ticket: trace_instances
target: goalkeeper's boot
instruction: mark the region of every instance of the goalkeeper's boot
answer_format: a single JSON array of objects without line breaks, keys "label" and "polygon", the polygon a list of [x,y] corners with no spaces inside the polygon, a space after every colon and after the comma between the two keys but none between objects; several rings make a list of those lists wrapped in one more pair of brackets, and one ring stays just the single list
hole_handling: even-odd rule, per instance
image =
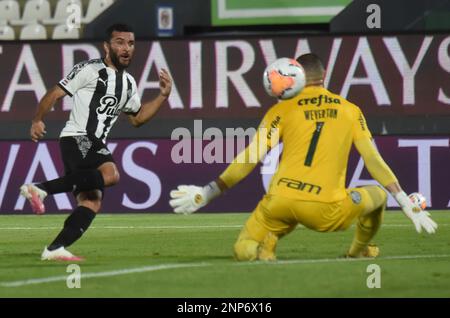
[{"label": "goalkeeper's boot", "polygon": [[278,237],[271,232],[269,232],[265,237],[263,241],[259,247],[258,255],[258,259],[264,261],[276,261],[276,259],[275,250],[277,245]]},{"label": "goalkeeper's boot", "polygon": [[48,247],[45,247],[43,253],[42,251],[41,260],[46,260],[67,261],[82,261],[85,259],[74,255],[68,251],[63,247],[63,246],[59,248],[51,251],[46,248]]},{"label": "goalkeeper's boot", "polygon": [[48,193],[32,184],[25,184],[20,187],[20,194],[26,198],[30,203],[32,209],[34,213],[39,214],[41,214],[45,213],[45,206],[43,203],[44,198],[48,195],[46,194]]},{"label": "goalkeeper's boot", "polygon": [[344,258],[357,258],[361,257],[370,258],[374,258],[378,257],[380,252],[379,248],[376,244],[370,243],[364,249],[358,256],[353,256],[351,255],[347,252],[344,256]]},{"label": "goalkeeper's boot", "polygon": [[378,246],[374,244],[370,243],[372,244],[368,244],[361,254],[362,254],[362,257],[373,258],[375,258],[379,256],[380,250]]}]

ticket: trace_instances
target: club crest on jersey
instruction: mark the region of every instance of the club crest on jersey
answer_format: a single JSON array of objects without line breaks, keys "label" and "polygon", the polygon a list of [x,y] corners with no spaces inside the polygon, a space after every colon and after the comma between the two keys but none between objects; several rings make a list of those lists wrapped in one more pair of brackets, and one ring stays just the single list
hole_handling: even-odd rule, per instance
[{"label": "club crest on jersey", "polygon": [[350,192],[351,198],[354,204],[358,204],[360,203],[362,198],[361,199],[361,194],[359,192],[355,191],[352,191]]},{"label": "club crest on jersey", "polygon": [[120,109],[118,109],[118,99],[113,95],[104,95],[100,100],[100,107],[97,108],[97,114],[105,114],[108,116],[113,117],[119,115],[120,111]]}]

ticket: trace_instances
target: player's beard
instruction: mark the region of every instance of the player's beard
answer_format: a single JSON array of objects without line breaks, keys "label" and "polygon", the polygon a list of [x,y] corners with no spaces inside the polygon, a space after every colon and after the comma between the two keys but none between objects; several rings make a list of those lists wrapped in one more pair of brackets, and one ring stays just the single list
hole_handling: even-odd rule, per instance
[{"label": "player's beard", "polygon": [[131,61],[131,57],[129,60],[128,64],[124,64],[120,62],[120,59],[118,55],[112,50],[110,50],[110,55],[111,61],[118,70],[120,71],[127,68],[129,65]]}]

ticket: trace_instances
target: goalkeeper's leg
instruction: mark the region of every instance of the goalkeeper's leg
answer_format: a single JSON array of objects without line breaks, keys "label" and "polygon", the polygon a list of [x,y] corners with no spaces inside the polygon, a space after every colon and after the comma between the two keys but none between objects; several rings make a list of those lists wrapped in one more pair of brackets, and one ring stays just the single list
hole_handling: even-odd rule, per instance
[{"label": "goalkeeper's leg", "polygon": [[234,246],[234,255],[237,260],[242,261],[265,260],[269,261],[276,260],[275,252],[278,240],[279,239],[293,230],[297,224],[296,220],[292,216],[288,207],[286,207],[283,200],[271,199],[266,196],[258,205],[245,224]]},{"label": "goalkeeper's leg", "polygon": [[361,194],[361,202],[364,206],[357,218],[356,229],[353,241],[347,253],[347,256],[352,257],[369,256],[374,257],[378,255],[378,249],[368,245],[377,232],[381,225],[387,201],[387,194],[380,186],[366,186],[354,190]]}]

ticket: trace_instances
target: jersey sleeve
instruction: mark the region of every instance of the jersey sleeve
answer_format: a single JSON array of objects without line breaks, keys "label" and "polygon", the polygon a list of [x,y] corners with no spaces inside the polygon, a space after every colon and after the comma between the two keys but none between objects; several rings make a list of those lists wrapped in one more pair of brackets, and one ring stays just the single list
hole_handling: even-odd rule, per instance
[{"label": "jersey sleeve", "polygon": [[356,107],[354,123],[353,124],[353,141],[360,140],[358,139],[365,138],[372,139],[372,137],[371,133],[368,128],[367,125],[365,118],[361,110],[357,107]]},{"label": "jersey sleeve", "polygon": [[134,79],[131,83],[132,89],[131,88],[130,93],[129,97],[127,94],[128,99],[122,110],[125,114],[137,114],[139,111],[141,107],[141,101],[137,87],[136,82],[135,84]]},{"label": "jersey sleeve", "polygon": [[266,113],[258,128],[258,137],[261,138],[261,143],[263,139],[266,146],[267,146],[269,150],[274,147],[278,144],[281,137],[282,131],[282,115],[278,110],[276,106],[274,106]]},{"label": "jersey sleeve", "polygon": [[369,138],[361,138],[355,141],[355,146],[357,150],[360,154],[364,161],[366,167],[369,172],[374,179],[378,181],[381,185],[386,186],[390,184],[398,182],[397,178],[389,167],[385,162]]},{"label": "jersey sleeve", "polygon": [[69,96],[73,96],[77,91],[87,85],[92,79],[95,74],[93,76],[93,73],[87,62],[82,62],[75,65],[69,74],[58,83],[58,86],[62,88]]},{"label": "jersey sleeve", "polygon": [[219,177],[224,182],[229,189],[238,183],[248,175],[264,157],[269,150],[278,144],[281,134],[280,135],[281,125],[281,117],[273,107],[266,114],[260,124],[250,144],[240,153],[239,153],[226,169]]}]

